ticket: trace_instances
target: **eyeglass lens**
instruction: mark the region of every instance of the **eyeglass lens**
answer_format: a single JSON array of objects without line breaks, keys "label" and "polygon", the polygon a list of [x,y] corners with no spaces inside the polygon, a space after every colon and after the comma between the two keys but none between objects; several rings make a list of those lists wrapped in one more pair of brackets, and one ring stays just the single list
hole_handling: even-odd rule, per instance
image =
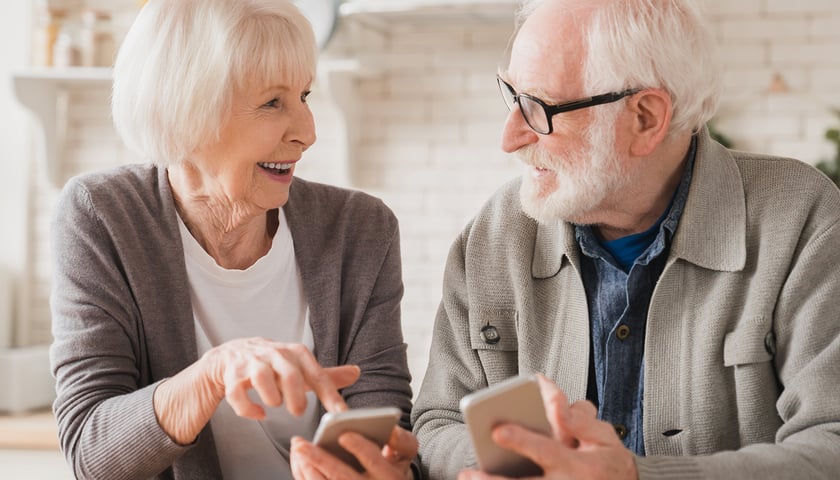
[{"label": "eyeglass lens", "polygon": [[534,130],[540,133],[545,133],[549,131],[549,127],[547,123],[548,119],[542,106],[532,99],[526,96],[516,96],[510,86],[500,79],[498,79],[498,84],[504,101],[508,109],[512,110],[518,101],[522,114],[527,124]]}]

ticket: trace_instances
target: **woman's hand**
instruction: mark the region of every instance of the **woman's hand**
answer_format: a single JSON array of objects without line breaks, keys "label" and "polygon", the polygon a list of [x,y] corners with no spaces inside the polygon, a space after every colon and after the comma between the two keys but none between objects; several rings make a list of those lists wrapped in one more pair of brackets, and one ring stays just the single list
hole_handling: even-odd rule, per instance
[{"label": "woman's hand", "polygon": [[284,404],[290,413],[301,416],[307,404],[305,393],[310,390],[314,391],[327,411],[342,411],[348,409],[338,390],[354,383],[361,373],[358,367],[349,365],[331,368],[322,368],[308,348],[300,344],[284,344],[261,338],[249,338],[229,341],[207,352],[201,361],[206,362],[208,375],[218,394],[222,394],[237,415],[248,418],[261,419],[265,417],[265,410],[249,398],[247,391],[253,388],[266,406],[277,407]]},{"label": "woman's hand", "polygon": [[339,437],[339,444],[356,457],[365,469],[365,473],[360,473],[319,447],[299,437],[292,438],[291,465],[294,477],[299,480],[338,479],[346,480],[383,479],[403,480],[413,478],[410,468],[410,464],[417,454],[418,442],[412,433],[398,426],[394,428],[387,444],[381,448],[361,435],[350,432],[343,434]]},{"label": "woman's hand", "polygon": [[210,419],[221,401],[226,399],[236,414],[247,418],[262,419],[266,416],[264,408],[249,398],[247,390],[254,389],[263,404],[273,407],[284,405],[294,415],[301,415],[306,407],[305,392],[313,390],[328,411],[340,411],[348,408],[337,390],[354,383],[361,373],[357,366],[348,365],[330,368],[322,368],[307,347],[302,345],[280,343],[261,338],[248,338],[229,341],[206,352],[197,362],[159,385],[154,394],[154,408],[161,426],[176,443],[190,444]]}]

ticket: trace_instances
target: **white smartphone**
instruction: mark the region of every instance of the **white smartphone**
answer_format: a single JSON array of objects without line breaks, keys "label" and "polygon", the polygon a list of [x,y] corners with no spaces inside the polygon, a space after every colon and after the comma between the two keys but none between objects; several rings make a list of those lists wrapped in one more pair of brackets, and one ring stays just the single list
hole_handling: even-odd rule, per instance
[{"label": "white smartphone", "polygon": [[328,451],[333,455],[360,472],[365,470],[355,457],[355,456],[340,446],[338,442],[338,437],[345,432],[357,432],[381,447],[387,443],[394,427],[400,419],[402,413],[400,409],[395,407],[379,407],[377,408],[358,408],[336,413],[327,413],[323,415],[314,436],[313,443]]},{"label": "white smartphone", "polygon": [[492,429],[503,423],[517,424],[537,433],[551,436],[551,427],[546,416],[537,378],[532,375],[520,375],[462,397],[460,407],[472,440],[479,468],[486,473],[508,477],[537,476],[544,472],[537,464],[513,451],[503,448],[494,442],[491,436]]}]

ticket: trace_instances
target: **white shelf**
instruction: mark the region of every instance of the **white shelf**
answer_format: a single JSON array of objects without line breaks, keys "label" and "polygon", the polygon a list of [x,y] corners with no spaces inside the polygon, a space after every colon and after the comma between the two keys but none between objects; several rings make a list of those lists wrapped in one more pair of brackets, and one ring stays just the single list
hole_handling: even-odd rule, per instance
[{"label": "white shelf", "polygon": [[109,68],[73,67],[71,68],[34,68],[18,71],[13,74],[14,91],[19,101],[34,115],[40,126],[43,134],[43,155],[50,180],[57,187],[62,186],[64,182],[61,157],[65,146],[67,122],[67,94],[69,89],[82,86],[110,87],[113,72]]},{"label": "white shelf", "polygon": [[513,14],[518,4],[518,0],[352,0],[340,4],[340,14],[341,18],[367,20],[382,24],[405,23],[417,24],[432,23],[440,24],[463,23],[509,22],[513,24]]}]

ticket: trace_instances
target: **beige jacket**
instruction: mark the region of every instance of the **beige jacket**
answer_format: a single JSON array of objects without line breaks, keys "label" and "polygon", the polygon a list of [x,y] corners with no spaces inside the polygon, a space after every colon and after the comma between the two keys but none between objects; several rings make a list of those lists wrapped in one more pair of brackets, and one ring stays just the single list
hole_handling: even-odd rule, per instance
[{"label": "beige jacket", "polygon": [[[825,176],[800,161],[729,151],[711,140],[705,131],[699,135],[697,159],[685,210],[672,243],[669,258],[652,298],[647,321],[645,350],[644,433],[647,457],[636,458],[640,478],[732,479],[809,478],[840,478],[840,192]],[[587,302],[580,274],[579,249],[570,224],[539,225],[522,214],[518,199],[518,180],[500,190],[460,235],[450,250],[427,372],[412,413],[424,468],[432,479],[453,479],[461,468],[474,466],[474,454],[457,406],[461,396],[521,372],[544,372],[574,400],[586,398],[590,341]],[[497,327],[502,340],[492,345],[484,342],[479,331],[487,323]]]}]

